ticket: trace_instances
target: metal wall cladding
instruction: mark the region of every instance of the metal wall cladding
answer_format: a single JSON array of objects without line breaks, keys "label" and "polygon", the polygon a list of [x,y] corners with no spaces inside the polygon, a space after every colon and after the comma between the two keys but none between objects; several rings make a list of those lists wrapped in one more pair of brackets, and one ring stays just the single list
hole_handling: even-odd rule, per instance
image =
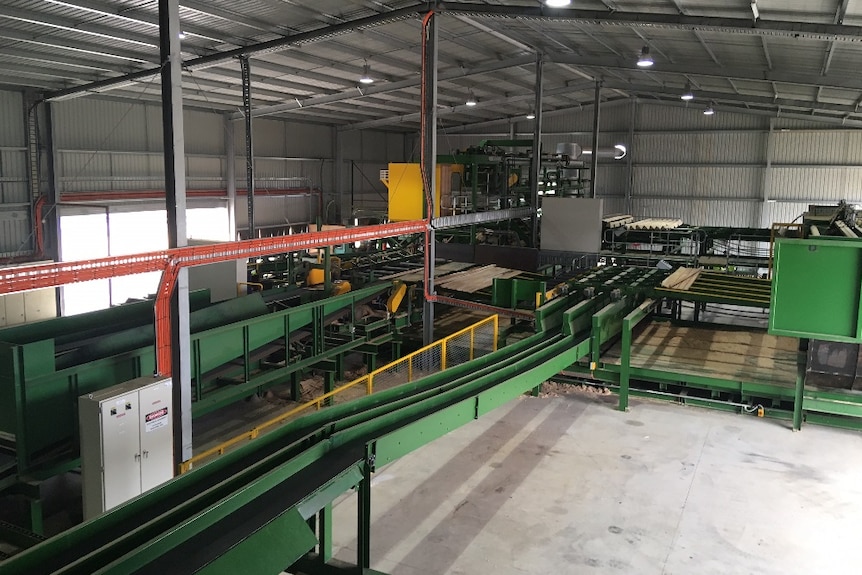
[{"label": "metal wall cladding", "polygon": [[33,247],[33,238],[30,227],[29,220],[29,209],[0,209],[0,256],[9,257],[32,251]]},{"label": "metal wall cladding", "polygon": [[777,202],[771,201],[762,205],[763,211],[761,222],[761,226],[768,227],[775,223],[789,223],[795,221],[801,221],[800,215],[808,210],[808,204],[799,202]]},{"label": "metal wall cladding", "polygon": [[92,98],[78,98],[55,103],[54,114],[55,129],[54,136],[55,145],[60,149],[96,150],[146,151],[151,149],[149,131],[157,129],[159,146],[161,150],[161,114],[157,109],[155,114],[147,108],[155,108],[142,103],[131,103]]},{"label": "metal wall cladding", "polygon": [[596,190],[597,196],[624,196],[627,190],[628,176],[625,161],[609,164],[599,164],[596,180]]},{"label": "metal wall cladding", "polygon": [[688,133],[636,133],[631,149],[634,161],[640,163],[699,164],[720,164],[737,163],[742,164],[765,163],[767,133],[758,131],[748,132],[739,131],[719,132],[694,132]]},{"label": "metal wall cladding", "polygon": [[684,219],[685,224],[709,226],[736,226],[740,227],[759,226],[759,205],[754,202],[742,202],[729,200],[721,202],[681,199],[654,199],[633,197],[631,214],[639,218],[646,217],[672,217]]},{"label": "metal wall cladding", "polygon": [[[366,160],[376,161],[380,163],[383,170],[389,162],[405,161],[405,142],[403,134],[367,130],[363,131],[346,131],[341,134],[343,155],[345,159]],[[438,136],[438,153],[445,153],[444,136]],[[418,148],[414,156],[418,158],[419,154]]]},{"label": "metal wall cladding", "polygon": [[5,203],[28,202],[29,196],[27,177],[27,156],[25,150],[13,149],[0,149],[0,202]]},{"label": "metal wall cladding", "polygon": [[820,130],[778,130],[773,133],[773,164],[805,164],[862,165],[862,130]]},{"label": "metal wall cladding", "polygon": [[806,166],[795,167],[790,166],[778,168],[773,166],[770,188],[770,198],[781,200],[793,200],[802,202],[817,201],[824,201],[832,203],[842,199],[858,201],[862,199],[862,166],[853,168],[820,167]]},{"label": "metal wall cladding", "polygon": [[4,146],[17,147],[26,145],[26,135],[23,96],[21,92],[0,91],[0,126],[2,126],[2,130],[0,130],[0,146]]},{"label": "metal wall cladding", "polygon": [[696,167],[639,165],[633,168],[633,196],[654,197],[729,199],[761,199],[760,192],[763,174],[763,167]]},{"label": "metal wall cladding", "polygon": [[[256,227],[270,227],[298,225],[313,222],[318,212],[318,199],[316,195],[307,194],[292,196],[277,195],[271,196],[256,194],[254,199],[255,209],[254,218]],[[247,210],[244,199],[238,200],[236,212],[236,224],[238,228],[247,228],[248,224]]]}]

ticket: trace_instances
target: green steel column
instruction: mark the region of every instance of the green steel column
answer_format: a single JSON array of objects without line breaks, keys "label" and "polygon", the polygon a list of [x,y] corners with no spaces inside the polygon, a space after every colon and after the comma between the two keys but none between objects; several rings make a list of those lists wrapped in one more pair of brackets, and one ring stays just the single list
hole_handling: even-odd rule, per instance
[{"label": "green steel column", "polygon": [[[326,370],[324,373],[324,386],[323,390],[324,394],[329,393],[334,390],[335,384],[335,371]],[[333,403],[333,398],[329,397],[323,401],[325,406],[331,406]]]},{"label": "green steel column", "polygon": [[290,374],[290,389],[291,399],[294,401],[299,401],[301,393],[300,377],[301,373],[300,371],[295,371]]},{"label": "green steel column", "polygon": [[332,559],[332,504],[328,503],[320,511],[318,516],[319,532],[319,553],[320,559],[324,564]]},{"label": "green steel column", "polygon": [[42,500],[39,498],[30,498],[29,501],[30,523],[30,531],[39,535],[44,535],[44,527],[42,507]]},{"label": "green steel column", "polygon": [[357,564],[360,569],[370,569],[371,525],[371,465],[367,460],[363,466],[363,479],[357,487],[357,513],[358,517],[357,536]]},{"label": "green steel column", "polygon": [[801,430],[803,415],[804,391],[805,366],[806,356],[803,350],[807,350],[808,339],[800,339],[798,350],[797,363],[797,375],[795,385],[794,401],[793,424],[793,430],[797,431]]},{"label": "green steel column", "polygon": [[621,355],[619,397],[618,409],[621,411],[626,411],[628,407],[628,403],[630,376],[631,346],[632,340],[632,327],[630,319],[628,317],[623,320],[621,344]]},{"label": "green steel column", "polygon": [[329,296],[331,294],[332,286],[331,269],[331,265],[330,250],[328,246],[323,248],[324,252],[323,262],[324,268],[324,292],[325,296]]}]

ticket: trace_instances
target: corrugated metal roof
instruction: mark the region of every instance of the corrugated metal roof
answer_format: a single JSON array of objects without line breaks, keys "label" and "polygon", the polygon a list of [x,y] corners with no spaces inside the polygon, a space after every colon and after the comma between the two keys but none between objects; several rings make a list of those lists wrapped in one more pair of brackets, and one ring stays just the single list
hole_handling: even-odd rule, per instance
[{"label": "corrugated metal roof", "polygon": [[[749,2],[717,3],[712,0],[634,0],[607,2],[583,0],[558,13],[581,15],[577,10],[594,10],[591,19],[539,18],[534,14],[488,15],[496,7],[536,9],[535,0],[473,0],[468,13],[442,9],[439,21],[439,92],[442,105],[457,106],[471,90],[481,100],[495,102],[492,108],[459,109],[440,118],[444,126],[455,126],[522,117],[533,87],[534,69],[529,57],[536,49],[546,54],[544,88],[549,92],[602,77],[609,87],[603,96],[612,101],[636,96],[675,102],[688,81],[704,97],[693,104],[699,109],[713,102],[741,111],[776,113],[779,109],[806,112],[825,119],[862,122],[855,103],[862,101],[862,80],[857,73],[862,50],[862,34],[858,28],[843,28],[841,37],[805,32],[798,37],[769,27],[799,28],[808,24],[862,24],[862,4],[850,2],[846,14],[837,14],[834,0],[758,0],[761,26],[740,26],[706,18],[752,20]],[[405,103],[414,106],[419,77],[420,13],[427,4],[418,0],[318,0],[313,3],[296,0],[181,0],[185,60],[308,31],[332,32],[330,27],[403,8],[415,8],[411,14],[360,29],[346,29],[294,47],[252,56],[254,105],[308,100],[302,109],[278,110],[278,114],[319,118],[339,125],[376,120],[376,127],[414,130],[418,122],[401,118]],[[0,10],[0,82],[50,91],[152,67],[158,60],[157,3],[151,0],[6,0]],[[237,86],[238,66],[227,62],[197,72],[210,83],[190,82],[186,99],[202,106],[233,111],[242,104]],[[590,88],[546,97],[546,110],[574,109],[593,100]],[[362,96],[357,81],[367,61],[376,80],[373,96]],[[139,83],[112,91],[120,98],[155,95]],[[633,66],[639,52],[646,45],[657,63],[647,72]],[[679,13],[695,19],[693,27],[668,20]],[[473,70],[500,62],[516,64],[479,74]],[[311,98],[334,94],[341,98],[316,107]],[[452,8],[471,0],[446,2]]]}]

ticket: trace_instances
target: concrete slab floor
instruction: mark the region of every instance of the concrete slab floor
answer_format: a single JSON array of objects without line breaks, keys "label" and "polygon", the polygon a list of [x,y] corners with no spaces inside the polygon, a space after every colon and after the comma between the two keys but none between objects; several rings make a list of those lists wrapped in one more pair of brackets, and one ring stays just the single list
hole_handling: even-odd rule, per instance
[{"label": "concrete slab floor", "polygon": [[[859,574],[862,550],[857,537],[862,528],[862,434],[809,425],[796,434],[783,422],[648,401],[635,402],[628,414],[612,409],[617,397],[580,394],[547,398],[521,398],[376,472],[372,490],[372,567],[392,575],[449,574],[517,575],[546,573],[720,574]],[[337,559],[356,562],[356,497],[348,496],[334,504],[334,548]]]}]

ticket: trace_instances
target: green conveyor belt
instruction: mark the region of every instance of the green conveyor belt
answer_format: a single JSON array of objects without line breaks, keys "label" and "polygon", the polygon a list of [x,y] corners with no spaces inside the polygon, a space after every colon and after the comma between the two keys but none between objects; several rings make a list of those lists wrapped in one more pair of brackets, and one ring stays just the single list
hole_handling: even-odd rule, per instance
[{"label": "green conveyor belt", "polygon": [[[231,554],[236,543],[266,532],[265,526],[276,521],[290,521],[290,513],[309,505],[323,505],[319,491],[359,465],[367,464],[368,449],[375,450],[377,466],[391,460],[483,414],[537,385],[587,352],[588,342],[577,343],[574,337],[541,333],[488,355],[415,382],[316,412],[132,501],[108,513],[27,550],[0,565],[3,575],[63,573],[141,573],[156,570],[162,573],[218,572],[209,569]],[[341,489],[326,496],[329,501],[341,493]]]}]

